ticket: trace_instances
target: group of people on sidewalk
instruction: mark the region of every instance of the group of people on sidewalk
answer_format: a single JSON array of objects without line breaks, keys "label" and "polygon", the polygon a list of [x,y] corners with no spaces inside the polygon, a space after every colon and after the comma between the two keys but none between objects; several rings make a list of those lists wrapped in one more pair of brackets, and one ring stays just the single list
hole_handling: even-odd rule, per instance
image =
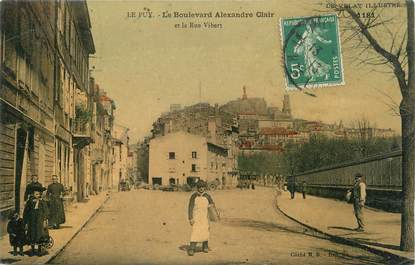
[{"label": "group of people on sidewalk", "polygon": [[[44,253],[43,244],[49,240],[48,228],[59,229],[60,225],[65,223],[65,215],[63,203],[64,189],[63,185],[58,182],[58,176],[52,176],[52,182],[46,189],[38,180],[38,175],[33,175],[30,183],[27,185],[24,196],[25,204],[22,219],[18,210],[12,215],[7,226],[7,231],[9,234],[9,239],[10,243],[13,248],[13,255],[24,255],[23,247],[30,244],[31,248],[30,256],[35,255],[35,248],[37,245],[37,255],[41,257]],[[46,190],[46,201],[42,196]]]},{"label": "group of people on sidewalk", "polygon": [[303,180],[301,184],[299,184],[290,181],[287,185],[288,186],[287,188],[290,193],[291,197],[291,199],[294,199],[295,197],[295,192],[297,191],[302,193],[303,199],[306,199],[307,187],[307,183],[304,181]]}]

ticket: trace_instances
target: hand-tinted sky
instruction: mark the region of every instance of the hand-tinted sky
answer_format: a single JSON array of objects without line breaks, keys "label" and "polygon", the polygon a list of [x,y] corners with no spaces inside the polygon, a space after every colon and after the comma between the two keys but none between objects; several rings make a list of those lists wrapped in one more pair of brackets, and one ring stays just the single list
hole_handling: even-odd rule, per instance
[{"label": "hand-tinted sky", "polygon": [[[116,122],[130,128],[130,136],[132,143],[148,134],[155,119],[173,103],[188,105],[201,101],[221,104],[241,96],[243,86],[247,87],[248,97],[264,97],[270,105],[281,107],[285,86],[279,23],[280,18],[307,16],[318,14],[315,8],[324,9],[316,5],[317,1],[285,1],[184,1],[88,1],[96,52],[90,66],[95,66],[93,74],[97,82],[117,102]],[[343,46],[344,71],[346,85],[342,86],[318,88],[311,91],[318,97],[311,97],[301,92],[289,92],[294,117],[335,123],[342,119],[346,125],[363,118],[370,119],[372,123],[383,128],[394,128],[399,134],[400,128],[400,118],[391,114],[389,105],[392,99],[396,102],[400,102],[400,95],[397,83],[392,74],[385,74],[371,71],[371,66],[357,66],[352,49]],[[273,18],[162,19],[162,11],[196,12],[197,11],[252,12],[263,11],[276,13]],[[207,22],[222,23],[223,29],[176,29],[174,24],[183,22]],[[139,12],[148,7],[152,11],[153,18],[149,19],[143,18],[139,19],[127,18],[127,12]],[[405,18],[405,9],[394,9],[393,12],[402,12],[401,21]]]}]

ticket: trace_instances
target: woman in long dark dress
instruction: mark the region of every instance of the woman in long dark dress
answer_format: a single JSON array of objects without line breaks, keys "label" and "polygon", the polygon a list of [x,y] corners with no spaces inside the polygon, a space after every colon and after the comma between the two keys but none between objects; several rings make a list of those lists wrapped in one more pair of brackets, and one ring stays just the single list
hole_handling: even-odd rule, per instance
[{"label": "woman in long dark dress", "polygon": [[32,175],[31,180],[31,181],[26,187],[25,193],[24,195],[24,199],[26,202],[29,198],[29,197],[33,195],[33,192],[35,188],[43,188],[43,186],[38,180],[38,176],[36,175]]},{"label": "woman in long dark dress", "polygon": [[28,242],[30,243],[32,252],[30,253],[33,255],[35,251],[35,245],[38,245],[38,256],[42,256],[42,248],[41,243],[45,238],[49,237],[48,230],[48,220],[49,212],[47,204],[41,197],[41,193],[43,192],[44,188],[36,187],[33,192],[33,196],[27,202],[24,210],[23,217],[24,222],[27,227],[27,231]]},{"label": "woman in long dark dress", "polygon": [[47,196],[49,203],[49,225],[54,227],[54,229],[58,229],[60,225],[64,223],[65,221],[65,215],[63,203],[64,188],[62,184],[58,182],[58,178],[55,174],[53,177],[52,175],[52,181],[53,183],[48,186],[47,192]]}]

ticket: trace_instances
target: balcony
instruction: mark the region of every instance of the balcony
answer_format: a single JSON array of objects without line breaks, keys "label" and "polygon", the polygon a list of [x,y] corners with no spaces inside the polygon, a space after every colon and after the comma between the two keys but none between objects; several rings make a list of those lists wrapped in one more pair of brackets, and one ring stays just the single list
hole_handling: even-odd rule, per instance
[{"label": "balcony", "polygon": [[73,143],[76,148],[81,149],[87,145],[94,141],[93,140],[90,127],[90,123],[89,122],[84,120],[85,119],[80,119],[76,118],[73,123],[72,129],[73,139]]}]

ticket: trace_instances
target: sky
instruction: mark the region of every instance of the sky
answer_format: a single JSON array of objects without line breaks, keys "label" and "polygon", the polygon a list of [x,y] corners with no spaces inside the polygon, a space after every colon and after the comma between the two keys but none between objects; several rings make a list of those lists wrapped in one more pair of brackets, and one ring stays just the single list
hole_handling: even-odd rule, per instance
[{"label": "sky", "polygon": [[[134,142],[149,134],[152,124],[163,112],[168,111],[171,104],[191,105],[201,101],[222,104],[241,97],[242,87],[246,85],[248,97],[262,97],[272,106],[281,107],[284,93],[290,94],[293,117],[332,123],[342,121],[347,125],[351,125],[358,120],[367,119],[374,125],[383,128],[392,128],[400,135],[400,118],[390,111],[390,104],[399,103],[401,98],[397,82],[387,68],[373,69],[373,65],[357,65],[356,50],[342,44],[342,53],[345,81],[345,85],[307,90],[317,96],[312,97],[300,91],[286,91],[282,55],[281,37],[279,24],[281,18],[300,17],[333,12],[320,5],[318,1],[280,1],[88,1],[88,5],[96,51],[91,57],[90,66],[94,68],[92,74],[98,83],[116,103],[116,123],[130,128],[130,141]],[[180,12],[253,12],[254,18],[162,18],[165,11],[169,13]],[[405,9],[395,8],[379,14],[383,16],[395,16],[396,24],[391,24],[392,32],[405,18]],[[175,24],[212,22],[223,26],[220,28],[176,28]],[[136,16],[147,10],[152,12],[152,18],[126,16],[136,11]],[[257,11],[274,13],[273,17],[255,17]],[[387,40],[386,34],[377,34],[381,40]],[[345,22],[340,18],[340,27]]]}]

